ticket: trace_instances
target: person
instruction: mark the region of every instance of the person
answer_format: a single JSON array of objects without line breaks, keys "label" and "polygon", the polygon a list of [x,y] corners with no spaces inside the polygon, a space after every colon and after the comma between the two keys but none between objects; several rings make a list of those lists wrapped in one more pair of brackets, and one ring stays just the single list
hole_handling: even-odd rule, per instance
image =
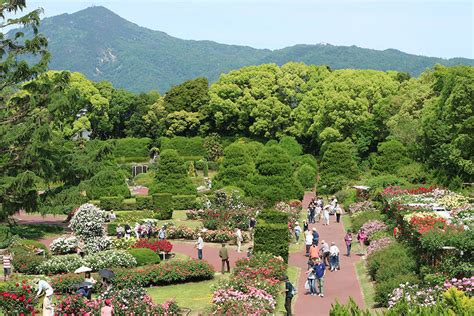
[{"label": "person", "polygon": [[308,258],[309,254],[309,250],[313,242],[313,237],[311,231],[309,231],[309,230],[305,232],[305,239],[306,255]]},{"label": "person", "polygon": [[85,248],[85,244],[83,240],[81,239],[80,238],[77,244],[76,251],[78,255],[82,258],[83,258],[85,254],[84,250]]},{"label": "person", "polygon": [[367,238],[367,236],[365,230],[361,228],[358,233],[357,238],[360,244],[361,250],[360,254],[362,254],[364,253],[364,249],[365,241]]},{"label": "person", "polygon": [[121,239],[124,235],[124,227],[120,224],[118,224],[116,228],[116,234],[117,238]]},{"label": "person", "polygon": [[329,246],[327,242],[323,240],[321,244],[321,250],[320,250],[322,261],[326,264],[324,265],[329,266],[329,260],[330,250]]},{"label": "person", "polygon": [[124,228],[125,230],[125,237],[127,240],[130,239],[132,231],[130,226],[129,224],[125,224]]},{"label": "person", "polygon": [[309,270],[305,273],[309,275],[308,276],[307,279],[309,287],[310,295],[313,296],[317,295],[315,279],[316,279],[315,270],[313,269],[314,263],[309,267]]},{"label": "person", "polygon": [[329,255],[330,267],[330,271],[332,272],[336,270],[340,270],[339,259],[339,249],[336,245],[334,241],[331,243],[331,247],[329,249]]},{"label": "person", "polygon": [[311,259],[315,259],[319,257],[319,250],[317,246],[313,243],[310,248],[309,251],[309,258]]},{"label": "person", "polygon": [[158,237],[161,241],[162,240],[166,239],[166,227],[164,226],[162,226],[159,231],[158,233]]},{"label": "person", "polygon": [[76,293],[77,295],[82,297],[87,298],[88,294],[88,289],[87,291],[86,287],[82,287],[78,289]]},{"label": "person", "polygon": [[3,261],[4,279],[5,282],[10,276],[11,274],[11,264],[13,256],[8,250],[3,254],[2,262]]},{"label": "person", "polygon": [[346,246],[347,251],[346,256],[350,256],[352,241],[352,235],[350,231],[348,230],[344,238]]},{"label": "person", "polygon": [[91,283],[91,285],[87,287],[87,293],[86,297],[90,300],[91,299],[92,291],[93,286],[95,285],[97,281],[92,277],[90,272],[85,272],[85,276],[84,281],[85,282]]},{"label": "person", "polygon": [[314,202],[311,202],[309,208],[309,219],[310,223],[315,223],[315,206]]},{"label": "person", "polygon": [[230,267],[228,251],[225,243],[222,243],[222,246],[220,250],[219,251],[219,256],[221,259],[222,263],[222,267],[221,271],[223,275],[225,273],[224,270],[225,264],[227,267],[227,272],[230,273]]},{"label": "person", "polygon": [[251,247],[249,247],[247,251],[247,258],[251,258],[251,257],[253,253],[253,248]]},{"label": "person", "polygon": [[342,212],[342,207],[338,204],[336,207],[336,212],[335,210],[336,218],[336,222],[339,223],[340,223],[340,220]]},{"label": "person", "polygon": [[54,291],[50,284],[44,280],[39,280],[34,283],[37,283],[38,289],[37,293],[35,297],[36,298],[40,297],[44,291],[45,296],[43,300],[43,316],[53,316],[54,314],[54,307],[52,301],[52,297],[54,293]]},{"label": "person", "polygon": [[299,238],[302,230],[298,222],[295,222],[295,226],[294,230],[295,238],[297,243],[299,242]]},{"label": "person", "polygon": [[313,227],[312,230],[312,243],[316,245],[316,247],[319,243],[319,235],[316,229],[316,228]]},{"label": "person", "polygon": [[326,266],[319,258],[317,259],[316,260],[315,264],[313,267],[315,275],[316,288],[319,293],[319,297],[324,297],[324,293],[323,289],[324,285],[324,278]]},{"label": "person", "polygon": [[138,240],[140,237],[141,225],[138,223],[136,223],[134,229],[135,236]]},{"label": "person", "polygon": [[112,209],[111,212],[109,215],[109,219],[111,222],[115,220],[116,219],[116,215]]},{"label": "person", "polygon": [[201,260],[202,260],[203,256],[203,246],[204,242],[202,237],[200,232],[199,234],[198,232],[198,238],[196,243],[195,246],[197,249],[198,255],[198,259]]},{"label": "person", "polygon": [[285,299],[285,304],[286,316],[290,316],[293,314],[292,313],[291,309],[292,299],[296,293],[296,291],[294,287],[290,281],[289,280],[287,276],[285,276],[285,290],[286,294]]},{"label": "person", "polygon": [[112,316],[113,314],[113,308],[112,303],[110,299],[105,299],[104,304],[104,305],[101,309],[101,316]]},{"label": "person", "polygon": [[309,226],[306,220],[304,220],[303,223],[303,231],[305,232],[309,230]]},{"label": "person", "polygon": [[238,252],[240,253],[241,251],[241,244],[243,240],[242,233],[240,229],[238,228],[236,228],[235,235],[236,237],[237,251]]},{"label": "person", "polygon": [[249,222],[249,231],[250,239],[253,240],[253,232],[257,222],[256,223],[256,219],[253,217],[252,216]]},{"label": "person", "polygon": [[331,207],[331,205],[328,205],[324,207],[323,212],[323,225],[329,225],[329,210]]}]

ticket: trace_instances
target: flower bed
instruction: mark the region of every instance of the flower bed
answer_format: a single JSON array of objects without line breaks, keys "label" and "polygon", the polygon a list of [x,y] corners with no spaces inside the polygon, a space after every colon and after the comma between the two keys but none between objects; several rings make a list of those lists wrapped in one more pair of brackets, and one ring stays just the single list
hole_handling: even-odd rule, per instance
[{"label": "flower bed", "polygon": [[454,287],[458,289],[459,290],[464,291],[467,295],[471,296],[474,295],[474,276],[469,277],[471,278],[465,278],[467,277],[460,279],[454,278],[450,280],[446,280],[444,283],[444,287],[448,289],[452,287]]},{"label": "flower bed", "polygon": [[113,250],[109,250],[86,256],[82,258],[77,255],[73,255],[55,256],[41,264],[38,268],[38,272],[49,275],[63,273],[71,272],[83,265],[89,267],[94,270],[97,270],[105,268],[124,267],[134,267],[137,263],[133,256],[125,251]]},{"label": "flower bed", "polygon": [[383,249],[389,246],[393,241],[393,239],[389,237],[384,237],[377,240],[371,241],[368,247],[367,248],[367,256],[369,256],[374,253]]},{"label": "flower bed", "polygon": [[268,254],[256,253],[250,259],[246,258],[239,260],[230,279],[220,284],[218,289],[213,293],[213,311],[218,314],[231,315],[238,315],[242,314],[249,315],[262,315],[271,314],[275,308],[276,298],[281,280],[285,273],[287,267],[285,263],[281,260]]},{"label": "flower bed", "polygon": [[377,211],[372,201],[364,201],[362,202],[356,202],[349,205],[348,210],[350,214],[354,214],[356,213],[369,211],[370,212]]},{"label": "flower bed", "polygon": [[374,234],[375,233],[380,231],[384,231],[388,230],[388,226],[383,222],[379,220],[371,220],[362,225],[362,229],[366,232],[368,239],[371,240],[371,238]]},{"label": "flower bed", "polygon": [[50,246],[51,252],[56,255],[61,255],[73,253],[75,252],[78,245],[78,241],[77,237],[73,236],[71,237],[61,237],[54,240],[52,242]]},{"label": "flower bed", "polygon": [[0,292],[0,310],[6,315],[36,315],[35,308],[35,303],[34,299],[35,295],[33,290],[26,280],[25,280],[20,283],[16,283],[14,287],[8,288],[6,291]]},{"label": "flower bed", "polygon": [[169,241],[165,240],[151,239],[140,239],[131,247],[134,248],[146,248],[150,249],[155,252],[163,252],[170,253],[173,247],[172,245]]},{"label": "flower bed", "polygon": [[437,301],[442,293],[442,288],[438,286],[425,288],[420,288],[419,284],[411,284],[407,282],[394,289],[389,298],[388,305],[389,308],[393,308],[396,304],[402,301],[406,304],[413,308],[417,306],[428,306],[436,304]]},{"label": "flower bed", "polygon": [[214,275],[214,268],[205,261],[193,259],[187,260],[174,260],[162,262],[158,265],[152,265],[134,269],[115,269],[114,271],[116,275],[112,282],[116,287],[123,288],[140,286],[147,287],[157,285],[163,285],[199,281],[212,279]]},{"label": "flower bed", "polygon": [[[198,233],[201,233],[203,239],[207,242],[214,242],[219,243],[224,242],[228,242],[235,239],[235,235],[233,231],[229,229],[215,230],[204,230],[200,228],[192,229],[186,226],[180,225],[182,226],[172,226],[168,227],[167,232],[167,237],[170,239],[181,239],[192,240],[197,239]],[[244,233],[241,234],[245,242],[248,240],[248,235]]]}]

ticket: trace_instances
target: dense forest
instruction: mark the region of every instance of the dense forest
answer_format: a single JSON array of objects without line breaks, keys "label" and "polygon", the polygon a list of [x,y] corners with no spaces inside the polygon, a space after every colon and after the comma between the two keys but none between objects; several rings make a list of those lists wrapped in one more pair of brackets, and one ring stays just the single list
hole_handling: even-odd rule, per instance
[{"label": "dense forest", "polygon": [[[1,63],[0,122],[0,201],[8,213],[20,209],[56,208],[85,199],[80,193],[86,188],[88,198],[93,198],[91,188],[118,187],[117,191],[129,191],[123,189],[125,176],[116,176],[121,167],[116,162],[119,139],[132,139],[132,150],[142,151],[141,157],[166,149],[166,143],[194,137],[203,143],[198,148],[200,158],[215,161],[220,172],[216,178],[219,185],[238,185],[250,195],[279,196],[261,187],[279,188],[285,199],[299,197],[304,189],[314,183],[304,175],[320,173],[318,188],[329,193],[335,192],[364,175],[392,175],[410,182],[433,182],[454,188],[474,182],[474,68],[469,66],[435,66],[415,78],[404,72],[367,70],[333,70],[329,67],[290,62],[280,67],[275,64],[246,67],[223,74],[211,86],[204,77],[186,81],[169,89],[163,96],[154,91],[139,94],[116,88],[108,81],[93,82],[80,73],[64,71],[46,71],[49,55],[46,49],[46,38],[36,32],[33,41],[22,44],[14,39],[2,39],[2,47],[11,47],[8,58]],[[26,53],[34,53],[41,57],[38,63],[30,66],[18,56]],[[196,156],[195,152],[186,153],[178,151],[179,159]],[[165,155],[173,168],[182,169],[173,165],[174,152]],[[37,31],[38,19],[32,19],[33,29]],[[305,158],[304,153],[315,156],[319,166],[313,158]],[[81,136],[89,133],[92,140],[88,141]],[[38,190],[47,190],[39,199]],[[183,148],[193,144],[184,142]]]}]

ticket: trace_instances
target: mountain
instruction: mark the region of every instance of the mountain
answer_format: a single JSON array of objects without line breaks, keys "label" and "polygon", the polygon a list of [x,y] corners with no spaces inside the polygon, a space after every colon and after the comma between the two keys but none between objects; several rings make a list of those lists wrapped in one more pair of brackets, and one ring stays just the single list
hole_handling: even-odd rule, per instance
[{"label": "mountain", "polygon": [[345,68],[406,71],[413,75],[418,75],[427,68],[437,64],[452,65],[461,64],[474,65],[474,60],[465,58],[445,59],[413,55],[392,49],[381,51],[356,47],[336,46],[326,44],[310,45],[297,45],[278,50],[258,49],[244,46],[220,44],[212,41],[199,41],[178,39],[163,32],[150,30],[139,26],[122,18],[104,7],[94,6],[72,14],[65,14],[43,19],[40,31],[48,37],[52,59],[50,65],[50,69],[62,69],[82,72],[90,79],[98,81],[103,80],[111,81],[116,87],[122,87],[134,91],[158,90],[163,93],[171,87],[186,80],[202,76],[206,77],[211,81],[216,80],[220,74],[245,66],[266,63],[276,63],[280,65],[290,61],[300,61],[310,64],[325,64],[334,69]]}]

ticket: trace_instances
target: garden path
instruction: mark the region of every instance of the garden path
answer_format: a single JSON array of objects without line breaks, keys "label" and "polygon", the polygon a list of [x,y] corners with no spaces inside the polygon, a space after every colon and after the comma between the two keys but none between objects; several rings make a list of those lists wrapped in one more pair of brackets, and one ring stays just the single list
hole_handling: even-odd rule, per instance
[{"label": "garden path", "polygon": [[[335,216],[331,216],[330,225],[325,226],[321,223],[311,224],[309,228],[316,227],[320,237],[319,241],[324,240],[329,243],[335,241],[341,252],[340,261],[341,270],[334,272],[326,272],[324,288],[324,298],[317,296],[311,296],[307,294],[304,285],[306,281],[307,259],[303,245],[302,244],[301,251],[290,254],[289,261],[289,265],[300,267],[302,272],[299,277],[297,286],[298,294],[294,303],[293,314],[297,316],[307,316],[328,315],[332,305],[337,300],[341,303],[347,303],[351,296],[360,307],[364,306],[364,301],[355,268],[355,263],[361,258],[353,253],[350,258],[345,256],[344,228],[342,223],[335,223]],[[311,199],[315,196],[314,192],[308,192],[304,194],[303,205],[303,209],[306,209]]]}]

